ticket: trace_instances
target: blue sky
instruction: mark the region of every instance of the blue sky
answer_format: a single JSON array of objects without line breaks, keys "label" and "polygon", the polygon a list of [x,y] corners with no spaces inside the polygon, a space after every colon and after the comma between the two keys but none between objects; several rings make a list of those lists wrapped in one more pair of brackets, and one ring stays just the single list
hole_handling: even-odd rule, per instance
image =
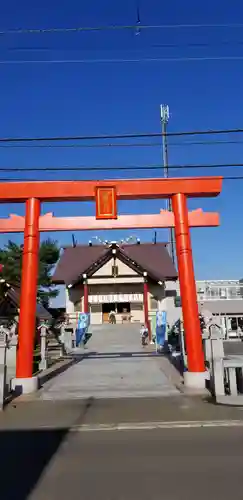
[{"label": "blue sky", "polygon": [[[201,129],[236,128],[243,126],[243,95],[242,90],[243,60],[157,61],[152,62],[62,63],[16,63],[16,61],[117,59],[219,57],[242,55],[243,41],[242,28],[173,28],[144,30],[137,37],[134,31],[120,31],[79,33],[8,35],[0,37],[0,75],[1,83],[0,106],[1,112],[0,137],[107,134],[160,131],[159,103],[169,103],[171,114],[168,131]],[[225,181],[221,196],[211,200],[194,200],[189,207],[220,211],[222,225],[217,229],[194,229],[192,233],[196,278],[201,279],[239,278],[243,275],[241,252],[242,238],[240,216],[243,182]],[[136,1],[93,0],[89,2],[64,1],[61,9],[60,2],[51,0],[39,2],[25,0],[20,3],[16,1],[5,2],[1,9],[0,29],[91,26],[118,24],[132,25],[136,23]],[[0,167],[92,166],[148,165],[161,163],[161,147],[99,148],[58,148],[14,147],[0,147]],[[158,0],[139,0],[141,24],[208,24],[243,23],[243,5],[241,1],[197,3],[190,1],[175,0],[165,3]],[[243,144],[211,145],[184,145],[197,138],[171,138],[169,142],[169,162],[174,165],[193,163],[209,164],[242,162]],[[74,179],[118,177],[151,177],[160,173],[149,169],[141,172],[68,172],[42,173],[42,179],[64,178]],[[54,211],[56,216],[94,214],[94,204],[76,204],[43,205],[43,212]],[[164,207],[164,201],[122,202],[119,206],[120,213],[153,213]],[[241,168],[171,171],[171,176],[188,175],[242,175]],[[152,231],[137,232],[129,231],[125,233],[102,233],[101,237],[113,239],[135,234],[144,241],[152,239]],[[22,205],[1,205],[0,217],[5,217],[10,213],[23,213]],[[0,172],[0,177],[34,178],[35,172],[13,174]],[[55,233],[63,246],[71,242],[71,233]],[[242,135],[204,138],[197,139],[220,139],[241,140]],[[76,236],[79,242],[86,243],[91,235],[79,232]],[[164,240],[168,238],[166,231],[158,231],[159,239]],[[0,246],[10,237],[1,235]],[[13,239],[20,242],[23,236],[13,235]]]}]

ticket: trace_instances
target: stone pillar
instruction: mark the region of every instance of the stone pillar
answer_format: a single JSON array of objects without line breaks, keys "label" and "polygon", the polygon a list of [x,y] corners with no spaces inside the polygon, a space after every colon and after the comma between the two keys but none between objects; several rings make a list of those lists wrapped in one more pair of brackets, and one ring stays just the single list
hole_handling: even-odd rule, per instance
[{"label": "stone pillar", "polygon": [[181,296],[184,328],[188,363],[188,372],[185,372],[184,380],[186,385],[197,388],[201,388],[205,387],[205,366],[203,350],[202,335],[200,326],[194,270],[191,245],[190,233],[188,219],[188,215],[187,200],[184,194],[179,193],[172,196],[172,203],[175,220],[175,235]]},{"label": "stone pillar", "polygon": [[39,370],[43,370],[47,369],[48,365],[47,354],[48,356],[47,349],[47,335],[48,327],[46,324],[42,324],[40,328],[40,341],[41,359],[39,363]]},{"label": "stone pillar", "polygon": [[7,362],[6,358],[8,345],[8,336],[7,329],[1,326],[0,329],[0,410],[2,410],[4,406],[5,395],[6,391],[7,369]]}]

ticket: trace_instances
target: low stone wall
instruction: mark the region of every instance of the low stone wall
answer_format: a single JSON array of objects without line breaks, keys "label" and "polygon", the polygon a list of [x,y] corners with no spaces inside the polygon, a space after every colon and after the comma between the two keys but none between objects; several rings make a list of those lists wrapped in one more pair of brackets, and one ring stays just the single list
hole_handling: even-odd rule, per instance
[{"label": "low stone wall", "polygon": [[222,331],[218,328],[211,327],[204,335],[204,345],[205,357],[209,374],[209,388],[214,395],[218,403],[222,404],[239,405],[243,405],[243,343],[232,340],[233,341],[224,341]]}]

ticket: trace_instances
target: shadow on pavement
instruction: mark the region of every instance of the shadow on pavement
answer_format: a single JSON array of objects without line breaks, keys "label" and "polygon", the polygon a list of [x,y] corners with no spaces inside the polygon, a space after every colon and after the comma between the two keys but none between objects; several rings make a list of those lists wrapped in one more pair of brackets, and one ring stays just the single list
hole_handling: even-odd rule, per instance
[{"label": "shadow on pavement", "polygon": [[183,361],[181,356],[173,357],[170,355],[168,355],[167,358],[172,366],[174,367],[181,376],[183,376],[184,370],[184,366]]},{"label": "shadow on pavement", "polygon": [[68,429],[46,430],[9,430],[0,432],[0,448],[1,452],[0,457],[1,483],[1,499],[16,500],[27,500],[51,459],[56,453],[60,445],[66,436]]},{"label": "shadow on pavement", "polygon": [[65,372],[66,371],[72,366],[80,362],[85,358],[85,354],[75,355],[77,354],[70,356],[69,362],[63,365],[58,366],[49,372],[44,372],[39,374],[39,383],[40,387],[44,384],[49,381],[53,378]]},{"label": "shadow on pavement", "polygon": [[136,352],[131,352],[133,351],[125,352],[121,352],[117,351],[119,352],[94,352],[88,353],[83,355],[82,359],[102,359],[123,358],[140,358],[155,357],[159,356],[154,352],[146,352],[148,351],[140,352],[142,351]]}]

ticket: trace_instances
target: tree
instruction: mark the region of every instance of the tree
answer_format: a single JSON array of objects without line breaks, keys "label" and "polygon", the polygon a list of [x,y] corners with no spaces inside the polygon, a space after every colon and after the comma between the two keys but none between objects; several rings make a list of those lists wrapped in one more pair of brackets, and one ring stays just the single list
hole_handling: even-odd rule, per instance
[{"label": "tree", "polygon": [[60,254],[60,249],[57,242],[49,238],[43,241],[40,246],[39,257],[39,266],[38,289],[38,297],[44,306],[48,307],[50,299],[58,296],[59,291],[56,286],[53,285],[52,280],[52,273],[53,269],[59,258]]},{"label": "tree", "polygon": [[[39,256],[38,294],[37,295],[39,301],[46,307],[48,307],[50,299],[58,296],[59,292],[56,286],[52,284],[52,271],[59,258],[60,250],[57,241],[56,241],[49,238],[40,243]],[[23,251],[23,245],[19,245],[9,240],[2,250],[0,248],[0,263],[2,266],[1,277],[11,284],[20,286],[21,280],[22,255]]]},{"label": "tree", "polygon": [[21,276],[22,254],[22,250],[23,246],[19,245],[9,240],[7,244],[5,245],[3,249],[0,249],[0,262],[3,267],[1,271],[1,277],[11,284],[15,284],[20,285]]}]

